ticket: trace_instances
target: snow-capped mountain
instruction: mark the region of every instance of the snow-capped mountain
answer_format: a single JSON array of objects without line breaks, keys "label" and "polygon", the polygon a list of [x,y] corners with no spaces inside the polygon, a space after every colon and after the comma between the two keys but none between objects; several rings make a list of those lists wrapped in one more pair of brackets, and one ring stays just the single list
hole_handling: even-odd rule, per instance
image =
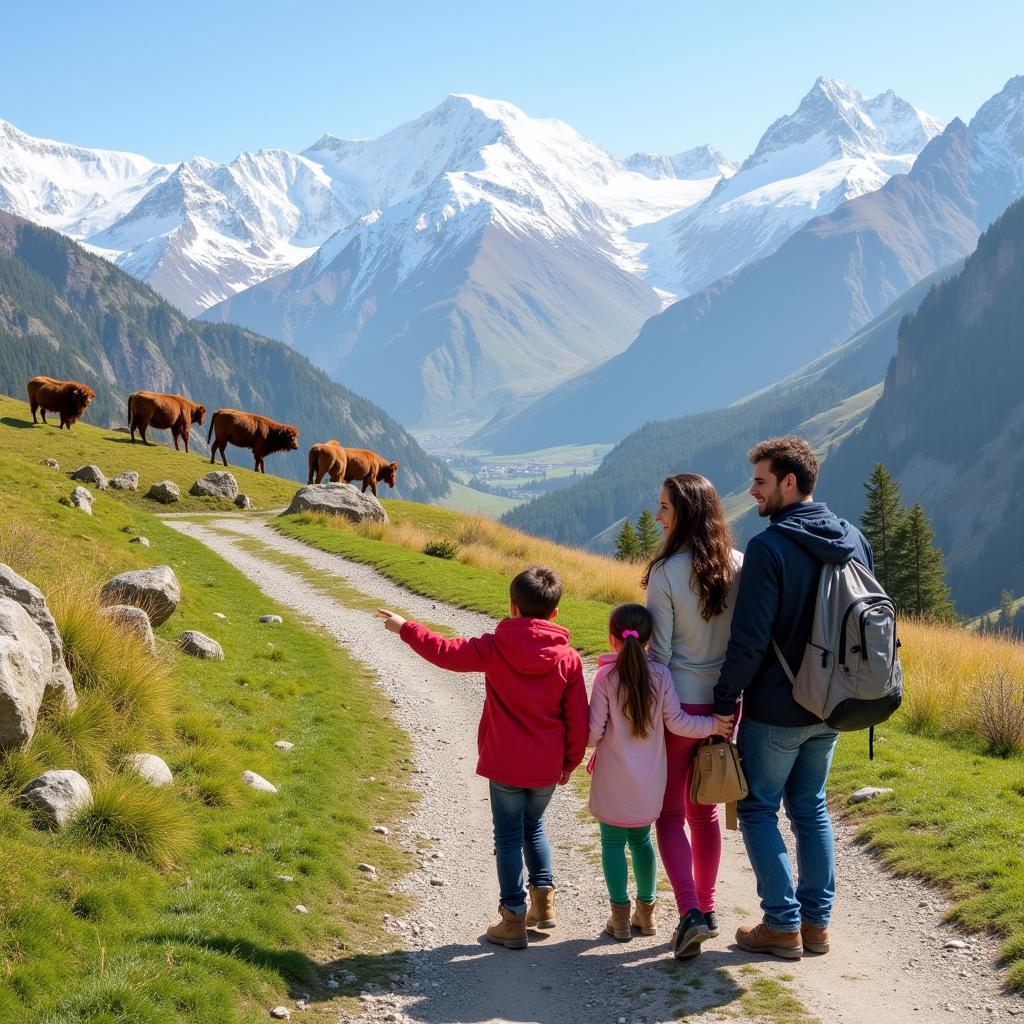
[{"label": "snow-capped mountain", "polygon": [[712,145],[706,144],[675,155],[664,155],[646,152],[635,153],[625,158],[623,162],[628,169],[640,172],[651,178],[676,178],[692,180],[727,177],[735,173],[739,165],[730,160],[718,149]]},{"label": "snow-capped mountain", "polygon": [[792,114],[778,119],[766,130],[755,150],[731,176],[721,181],[701,205],[630,233],[635,240],[648,243],[644,255],[648,283],[683,297],[772,252],[813,216],[826,214],[847,200],[879,189],[894,173],[905,173],[928,141],[942,131],[943,124],[889,91],[869,100],[852,87],[835,79],[820,77]]},{"label": "snow-capped mountain", "polygon": [[[530,118],[511,104],[456,94],[432,111],[378,139],[354,142],[326,136],[302,155],[360,196],[364,213],[335,234],[305,263],[208,310],[205,317],[236,322],[284,339],[363,393],[376,396],[405,422],[418,423],[453,414],[487,415],[501,402],[538,389],[620,351],[646,317],[660,309],[664,299],[641,280],[642,248],[627,238],[629,230],[699,202],[713,189],[717,176],[693,180],[676,177],[653,178],[632,170],[561,121]],[[392,371],[397,362],[413,364],[400,381]]]}]

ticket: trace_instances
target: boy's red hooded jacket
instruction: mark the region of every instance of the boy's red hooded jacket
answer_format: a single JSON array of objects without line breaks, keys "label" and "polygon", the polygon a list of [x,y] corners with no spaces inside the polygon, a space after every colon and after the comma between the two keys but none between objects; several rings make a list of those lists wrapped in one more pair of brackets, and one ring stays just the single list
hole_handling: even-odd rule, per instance
[{"label": "boy's red hooded jacket", "polygon": [[568,631],[550,620],[520,617],[502,620],[493,633],[476,638],[445,639],[417,622],[406,621],[399,636],[424,659],[440,667],[460,672],[484,672],[486,696],[478,733],[478,774],[509,787],[540,788],[558,783],[562,772],[575,770],[585,754],[589,724],[588,705],[581,660],[569,642]]}]

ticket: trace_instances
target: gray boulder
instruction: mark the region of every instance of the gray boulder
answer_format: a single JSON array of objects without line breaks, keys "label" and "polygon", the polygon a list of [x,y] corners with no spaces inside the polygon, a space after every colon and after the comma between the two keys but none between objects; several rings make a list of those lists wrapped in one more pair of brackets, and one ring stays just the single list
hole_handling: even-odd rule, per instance
[{"label": "gray boulder", "polygon": [[134,753],[128,759],[128,766],[141,777],[156,787],[168,786],[173,784],[173,776],[165,761],[156,755],[147,753]]},{"label": "gray boulder", "polygon": [[249,770],[245,770],[242,775],[242,780],[244,784],[256,790],[263,792],[274,793],[278,792],[277,787],[258,774]]},{"label": "gray boulder", "polygon": [[59,469],[59,465],[58,461],[52,458],[43,458],[40,464],[47,467],[54,469]]},{"label": "gray boulder", "polygon": [[0,564],[0,597],[11,599],[23,607],[30,617],[42,631],[48,642],[52,656],[52,673],[47,681],[43,701],[48,704],[51,700],[63,700],[71,710],[77,707],[78,701],[71,676],[65,664],[62,638],[42,592],[33,584],[22,577],[7,565]]},{"label": "gray boulder", "polygon": [[265,624],[280,624],[284,621],[281,616],[273,614],[260,616],[259,622]]},{"label": "gray boulder", "polygon": [[33,736],[38,716],[53,669],[51,650],[46,636],[21,605],[9,598],[0,598],[0,749],[17,748],[27,743]]},{"label": "gray boulder", "polygon": [[70,501],[71,505],[91,515],[94,498],[90,491],[86,487],[79,486],[74,488],[70,496]]},{"label": "gray boulder", "polygon": [[138,536],[130,539],[128,544],[138,544],[144,547],[150,547],[150,542],[147,537],[142,536]]},{"label": "gray boulder", "polygon": [[103,608],[100,612],[102,616],[112,618],[127,631],[135,634],[144,644],[151,654],[155,654],[156,650],[155,638],[149,618],[145,611],[141,608],[125,604],[119,604]]},{"label": "gray boulder", "polygon": [[352,522],[372,521],[389,522],[388,515],[379,501],[370,494],[364,494],[350,484],[336,483],[302,486],[295,494],[285,514],[309,511],[342,516]]},{"label": "gray boulder", "polygon": [[180,500],[181,494],[180,488],[173,481],[165,480],[153,484],[147,493],[146,497],[164,504],[168,504],[176,502]]},{"label": "gray boulder", "polygon": [[250,498],[247,494],[239,493],[233,503],[242,510],[250,510],[253,508],[253,504]]},{"label": "gray boulder", "polygon": [[108,480],[99,468],[99,467],[93,464],[88,464],[78,468],[71,473],[71,479],[91,484],[102,490],[108,488]]},{"label": "gray boulder", "polygon": [[862,803],[876,798],[882,795],[888,794],[893,792],[892,788],[866,786],[850,794],[849,803],[854,804]]},{"label": "gray boulder", "polygon": [[75,770],[55,770],[46,772],[29,783],[21,792],[20,801],[32,809],[40,823],[50,828],[61,829],[70,823],[92,804],[92,792],[88,781]]},{"label": "gray boulder", "polygon": [[184,653],[197,658],[215,660],[224,660],[224,653],[221,645],[201,632],[195,631],[185,631],[179,636],[178,643],[179,649]]},{"label": "gray boulder", "polygon": [[238,484],[232,473],[224,471],[212,471],[194,482],[189,493],[194,496],[209,497],[219,497],[234,500],[238,494]]},{"label": "gray boulder", "polygon": [[130,605],[143,609],[149,617],[151,625],[158,626],[167,621],[176,609],[181,600],[181,588],[176,576],[169,566],[164,565],[122,573],[110,580],[101,590],[100,601],[105,606],[123,604]]},{"label": "gray boulder", "polygon": [[132,471],[122,473],[109,480],[109,486],[115,489],[129,491],[137,491],[139,484],[139,473]]}]

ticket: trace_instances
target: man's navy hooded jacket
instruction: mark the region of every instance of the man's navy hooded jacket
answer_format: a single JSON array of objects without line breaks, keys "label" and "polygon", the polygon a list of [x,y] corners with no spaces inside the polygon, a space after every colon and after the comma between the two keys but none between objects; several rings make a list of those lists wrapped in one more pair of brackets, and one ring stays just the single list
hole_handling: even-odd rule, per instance
[{"label": "man's navy hooded jacket", "polygon": [[822,562],[841,563],[853,558],[873,571],[873,555],[868,541],[858,529],[835,515],[823,502],[792,503],[771,517],[770,527],[750,540],[746,549],[725,661],[714,691],[716,714],[734,715],[738,698],[743,697],[743,714],[763,724],[797,727],[820,723],[820,719],[794,701],[791,684],[779,662],[771,642],[774,637],[794,674],[799,668],[810,635]]}]

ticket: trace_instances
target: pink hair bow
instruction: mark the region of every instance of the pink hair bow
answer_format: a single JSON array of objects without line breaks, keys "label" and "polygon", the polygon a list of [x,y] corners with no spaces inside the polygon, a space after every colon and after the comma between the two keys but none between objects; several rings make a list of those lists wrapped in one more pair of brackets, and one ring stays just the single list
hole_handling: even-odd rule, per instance
[{"label": "pink hair bow", "polygon": [[622,632],[621,636],[623,640],[631,637],[639,639],[639,634],[637,630],[627,629]]}]

